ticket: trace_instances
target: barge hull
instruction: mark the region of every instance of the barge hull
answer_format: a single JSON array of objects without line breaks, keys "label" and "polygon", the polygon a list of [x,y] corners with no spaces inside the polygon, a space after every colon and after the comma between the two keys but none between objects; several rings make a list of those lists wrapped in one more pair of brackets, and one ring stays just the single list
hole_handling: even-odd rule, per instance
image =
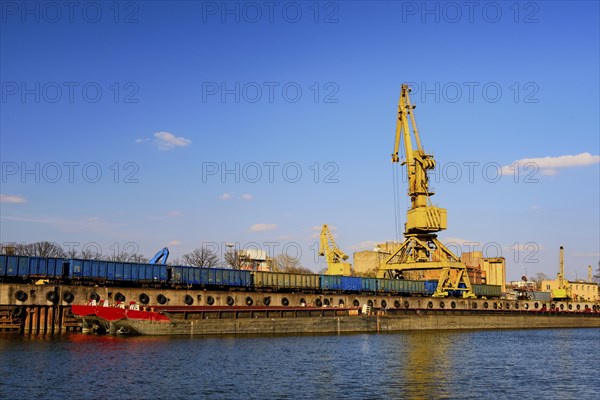
[{"label": "barge hull", "polygon": [[166,322],[126,319],[113,322],[112,332],[146,335],[177,335],[200,336],[204,335],[291,334],[327,334],[393,332],[429,330],[461,330],[506,329],[569,328],[600,328],[600,318],[594,315],[586,316],[579,315],[573,316],[544,313],[501,314],[495,313],[486,314],[478,313],[468,314],[444,311],[425,311],[402,314],[389,315],[287,318],[240,319],[190,320],[173,320]]}]

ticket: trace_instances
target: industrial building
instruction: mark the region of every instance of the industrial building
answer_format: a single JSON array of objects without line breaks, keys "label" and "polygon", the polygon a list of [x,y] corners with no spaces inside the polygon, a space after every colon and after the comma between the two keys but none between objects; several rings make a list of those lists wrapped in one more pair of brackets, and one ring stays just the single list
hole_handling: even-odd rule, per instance
[{"label": "industrial building", "polygon": [[[581,280],[576,281],[567,281],[565,282],[568,287],[567,292],[569,293],[569,297],[574,300],[591,301],[595,301],[600,300],[599,284],[594,282],[588,282]],[[542,281],[541,286],[541,291],[556,291],[559,287],[559,279],[547,280]]]},{"label": "industrial building", "polygon": [[271,265],[272,260],[268,256],[266,251],[257,249],[248,249],[244,250],[239,250],[238,254],[241,270],[268,271],[272,270],[271,269]]},{"label": "industrial building", "polygon": [[[462,253],[461,260],[467,267],[467,272],[471,283],[478,284],[501,285],[503,293],[506,289],[506,269],[504,257],[485,258],[480,251]],[[354,253],[354,271],[357,275],[374,276],[380,264],[386,260],[401,244],[397,242],[386,242],[377,244],[374,250],[367,250]],[[439,271],[433,270],[422,270],[418,271],[408,271],[404,272],[404,279],[423,280],[428,280],[437,279],[439,275]]]}]

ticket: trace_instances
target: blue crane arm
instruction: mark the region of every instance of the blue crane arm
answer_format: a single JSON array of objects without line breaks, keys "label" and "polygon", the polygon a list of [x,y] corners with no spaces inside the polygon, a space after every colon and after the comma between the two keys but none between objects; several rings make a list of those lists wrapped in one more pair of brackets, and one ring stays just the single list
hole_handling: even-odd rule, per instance
[{"label": "blue crane arm", "polygon": [[169,251],[167,247],[164,248],[158,252],[156,254],[149,262],[151,264],[166,264],[169,255]]}]

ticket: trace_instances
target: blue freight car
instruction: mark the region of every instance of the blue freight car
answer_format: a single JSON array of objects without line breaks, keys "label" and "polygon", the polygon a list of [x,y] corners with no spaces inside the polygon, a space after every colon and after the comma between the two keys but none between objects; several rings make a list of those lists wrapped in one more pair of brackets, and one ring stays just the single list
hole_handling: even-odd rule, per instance
[{"label": "blue freight car", "polygon": [[215,286],[247,287],[251,285],[252,280],[250,271],[242,270],[236,270],[216,268],[202,268],[203,284]]},{"label": "blue freight car", "polygon": [[2,278],[6,276],[7,268],[7,262],[8,256],[6,255],[1,255],[0,253],[0,277],[2,277]]},{"label": "blue freight car", "polygon": [[3,256],[2,260],[0,260],[3,264],[2,269],[1,267],[3,277],[15,277],[19,276],[23,274],[27,275],[28,270],[29,266],[29,257],[23,256],[14,256],[10,255],[8,256]]},{"label": "blue freight car", "polygon": [[28,277],[33,278],[48,278],[52,279],[61,277],[63,272],[63,265],[64,259],[60,258],[33,257],[29,257],[29,270]]},{"label": "blue freight car", "polygon": [[321,290],[327,290],[342,291],[342,276],[334,275],[320,275],[320,286]]},{"label": "blue freight car", "polygon": [[362,288],[362,278],[358,277],[354,277],[342,276],[342,290],[348,292],[359,292]]},{"label": "blue freight car", "polygon": [[69,278],[74,280],[97,281],[123,282],[140,283],[162,283],[167,281],[168,277],[168,269],[167,265],[148,264],[124,262],[112,262],[99,260],[77,259],[70,259],[65,261],[69,267]]},{"label": "blue freight car", "polygon": [[429,281],[424,281],[424,294],[427,296],[431,296],[437,290],[438,282],[437,280],[427,280]]},{"label": "blue freight car", "polygon": [[358,277],[343,276],[337,275],[320,275],[320,286],[321,290],[327,290],[349,292],[359,292],[362,287],[362,278]]}]

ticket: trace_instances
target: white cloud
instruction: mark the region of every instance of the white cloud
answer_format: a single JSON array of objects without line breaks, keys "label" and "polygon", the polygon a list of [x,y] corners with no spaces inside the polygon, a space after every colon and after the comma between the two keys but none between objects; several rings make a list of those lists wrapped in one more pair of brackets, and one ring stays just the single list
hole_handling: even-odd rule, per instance
[{"label": "white cloud", "polygon": [[135,140],[135,143],[142,143],[147,142],[151,139],[147,138],[139,138]]},{"label": "white cloud", "polygon": [[231,199],[232,195],[231,193],[224,193],[218,197],[222,200],[227,200]]},{"label": "white cloud", "polygon": [[179,211],[169,211],[167,214],[168,216],[173,217],[182,217],[183,215],[183,213]]},{"label": "white cloud", "polygon": [[168,246],[177,246],[181,245],[181,242],[177,240],[173,240],[167,243]]},{"label": "white cloud", "polygon": [[177,147],[185,147],[189,146],[192,142],[191,140],[183,137],[177,137],[169,132],[162,131],[154,133],[155,143],[159,149],[164,150],[170,150]]},{"label": "white cloud", "polygon": [[260,224],[255,224],[250,227],[249,229],[251,232],[255,232],[272,231],[277,229],[277,224],[270,224],[258,223]]},{"label": "white cloud", "polygon": [[0,203],[19,204],[25,203],[27,201],[24,197],[17,195],[8,195],[0,194]]},{"label": "white cloud", "polygon": [[600,163],[600,156],[586,152],[575,155],[565,155],[553,157],[550,156],[538,158],[523,158],[501,168],[501,173],[504,175],[513,175],[515,172],[515,167],[524,168],[529,168],[530,172],[532,168],[537,168],[542,175],[556,175],[561,168],[582,167]]},{"label": "white cloud", "polygon": [[253,195],[249,194],[245,193],[247,194],[243,194],[242,197],[243,200],[247,200],[248,201],[253,199],[254,198]]}]

